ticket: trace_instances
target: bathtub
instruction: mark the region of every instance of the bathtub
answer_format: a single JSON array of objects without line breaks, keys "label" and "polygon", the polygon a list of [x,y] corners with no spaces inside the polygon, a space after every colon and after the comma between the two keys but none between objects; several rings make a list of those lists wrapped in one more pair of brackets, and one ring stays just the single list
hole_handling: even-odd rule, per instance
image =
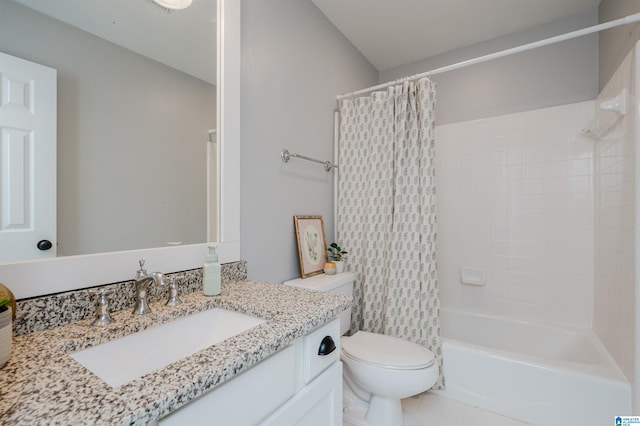
[{"label": "bathtub", "polygon": [[631,414],[631,396],[630,385],[595,335],[591,331],[559,328],[533,323],[443,309],[441,315],[443,342],[443,365],[445,380],[445,389],[435,393],[536,425],[614,425],[614,416]]}]

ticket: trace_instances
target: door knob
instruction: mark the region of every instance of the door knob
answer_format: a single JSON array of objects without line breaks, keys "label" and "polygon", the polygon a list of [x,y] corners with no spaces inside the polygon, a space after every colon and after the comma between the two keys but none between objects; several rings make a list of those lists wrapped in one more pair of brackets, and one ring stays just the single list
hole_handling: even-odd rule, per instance
[{"label": "door knob", "polygon": [[44,251],[48,250],[52,248],[52,243],[48,240],[42,240],[37,243],[37,248],[40,250]]}]

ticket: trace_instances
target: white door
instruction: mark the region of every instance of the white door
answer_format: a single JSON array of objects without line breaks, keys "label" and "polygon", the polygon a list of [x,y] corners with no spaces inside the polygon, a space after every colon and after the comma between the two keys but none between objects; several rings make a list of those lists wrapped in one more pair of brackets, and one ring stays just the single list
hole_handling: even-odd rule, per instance
[{"label": "white door", "polygon": [[0,263],[6,262],[56,256],[56,251],[56,86],[56,70],[12,56],[0,53]]}]

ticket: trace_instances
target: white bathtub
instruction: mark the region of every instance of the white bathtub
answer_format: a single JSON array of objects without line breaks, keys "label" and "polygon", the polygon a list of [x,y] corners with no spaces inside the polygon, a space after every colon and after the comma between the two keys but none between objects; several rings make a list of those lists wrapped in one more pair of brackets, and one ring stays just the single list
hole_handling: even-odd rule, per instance
[{"label": "white bathtub", "polygon": [[614,424],[614,416],[631,414],[630,386],[595,335],[589,331],[558,328],[537,324],[443,309],[441,313],[443,341],[443,358],[446,390],[435,392],[457,400],[540,426],[553,425],[590,425],[597,426]]}]

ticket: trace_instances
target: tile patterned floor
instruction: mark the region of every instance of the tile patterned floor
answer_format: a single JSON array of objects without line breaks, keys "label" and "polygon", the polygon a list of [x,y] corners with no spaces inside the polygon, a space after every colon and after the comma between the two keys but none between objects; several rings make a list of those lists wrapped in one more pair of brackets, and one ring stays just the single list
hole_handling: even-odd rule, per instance
[{"label": "tile patterned floor", "polygon": [[529,424],[450,399],[433,393],[428,392],[410,398],[404,399],[402,403],[404,418],[404,426],[529,426]]}]

